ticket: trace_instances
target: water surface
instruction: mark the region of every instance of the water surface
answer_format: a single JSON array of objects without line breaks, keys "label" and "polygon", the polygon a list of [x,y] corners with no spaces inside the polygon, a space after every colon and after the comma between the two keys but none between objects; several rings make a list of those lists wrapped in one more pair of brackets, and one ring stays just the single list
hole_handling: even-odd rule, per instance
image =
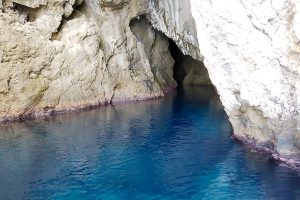
[{"label": "water surface", "polygon": [[189,88],[172,96],[159,100],[103,107],[94,110],[57,116],[47,120],[36,120],[10,124],[0,126],[0,200],[21,199],[39,199],[60,200],[64,199],[135,200],[141,200],[230,199],[300,199],[300,178],[299,173],[277,165],[260,155],[253,153],[230,138],[231,126],[216,95],[211,88]]}]

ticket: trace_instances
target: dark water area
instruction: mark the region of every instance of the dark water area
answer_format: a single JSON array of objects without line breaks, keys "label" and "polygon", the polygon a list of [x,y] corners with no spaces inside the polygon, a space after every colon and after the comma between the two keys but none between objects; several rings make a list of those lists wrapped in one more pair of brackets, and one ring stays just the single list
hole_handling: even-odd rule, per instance
[{"label": "dark water area", "polygon": [[83,200],[88,199],[111,200],[181,200],[190,199],[194,200],[203,199],[300,199],[300,176],[298,172],[277,165],[261,155],[252,152],[230,138],[232,130],[230,125],[216,94],[212,88],[197,87],[186,89],[168,97],[158,100],[108,106],[89,111],[60,115],[47,120],[43,119],[0,125],[0,200],[16,199]]}]

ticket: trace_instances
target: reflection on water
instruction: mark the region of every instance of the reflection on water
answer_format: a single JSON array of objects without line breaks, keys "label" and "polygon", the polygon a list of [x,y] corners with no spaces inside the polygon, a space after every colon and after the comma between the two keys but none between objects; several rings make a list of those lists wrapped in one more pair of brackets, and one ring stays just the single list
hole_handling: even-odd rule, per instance
[{"label": "reflection on water", "polygon": [[226,116],[218,99],[212,88],[204,88],[196,87],[179,91],[176,95],[159,100],[109,106],[94,110],[57,116],[47,120],[38,120],[2,125],[0,131],[0,199],[112,199],[164,199],[176,200],[189,199],[300,199],[300,179],[298,173],[276,165],[263,157],[247,150],[234,141],[230,139],[231,128]]}]

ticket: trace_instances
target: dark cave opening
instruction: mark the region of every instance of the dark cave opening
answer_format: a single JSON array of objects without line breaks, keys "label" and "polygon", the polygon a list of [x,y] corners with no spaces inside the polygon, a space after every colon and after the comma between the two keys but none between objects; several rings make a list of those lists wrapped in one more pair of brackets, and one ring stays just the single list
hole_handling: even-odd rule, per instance
[{"label": "dark cave opening", "polygon": [[186,75],[186,73],[183,67],[184,58],[185,56],[174,41],[171,39],[169,39],[169,46],[170,52],[175,62],[174,66],[173,67],[173,77],[176,81],[178,85],[182,85],[184,79]]},{"label": "dark cave opening", "polygon": [[211,85],[207,70],[204,65],[202,61],[197,60],[188,55],[184,55],[184,54],[175,42],[170,38],[160,31],[154,28],[145,15],[143,15],[138,17],[131,20],[129,25],[132,32],[135,36],[138,42],[142,43],[146,54],[149,60],[150,66],[156,82],[159,84],[163,91],[169,91],[185,85],[194,86],[206,86]]},{"label": "dark cave opening", "polygon": [[208,72],[203,62],[195,59],[188,55],[184,55],[180,49],[175,42],[171,39],[169,39],[169,46],[170,52],[175,62],[173,69],[173,78],[175,79],[179,86],[187,85],[192,86],[212,86],[212,84],[209,77]]}]

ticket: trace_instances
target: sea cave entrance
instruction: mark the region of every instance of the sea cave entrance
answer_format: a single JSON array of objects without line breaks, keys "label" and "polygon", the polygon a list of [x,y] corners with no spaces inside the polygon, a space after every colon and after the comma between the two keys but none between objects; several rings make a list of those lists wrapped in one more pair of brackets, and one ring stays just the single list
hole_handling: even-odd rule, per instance
[{"label": "sea cave entrance", "polygon": [[173,67],[173,77],[176,81],[178,84],[178,86],[212,86],[210,79],[208,75],[208,72],[202,61],[199,61],[195,59],[188,55],[184,55],[182,52],[173,40],[169,39],[169,46],[170,52],[172,56],[175,61],[175,63]]},{"label": "sea cave entrance", "polygon": [[204,65],[201,61],[195,59],[188,55],[184,55],[180,49],[173,40],[154,28],[144,15],[138,17],[133,19],[130,23],[130,27],[132,32],[135,36],[139,43],[143,45],[144,50],[148,57],[151,69],[154,75],[156,81],[165,92],[186,86],[212,86],[211,82],[209,78],[207,70]]}]

